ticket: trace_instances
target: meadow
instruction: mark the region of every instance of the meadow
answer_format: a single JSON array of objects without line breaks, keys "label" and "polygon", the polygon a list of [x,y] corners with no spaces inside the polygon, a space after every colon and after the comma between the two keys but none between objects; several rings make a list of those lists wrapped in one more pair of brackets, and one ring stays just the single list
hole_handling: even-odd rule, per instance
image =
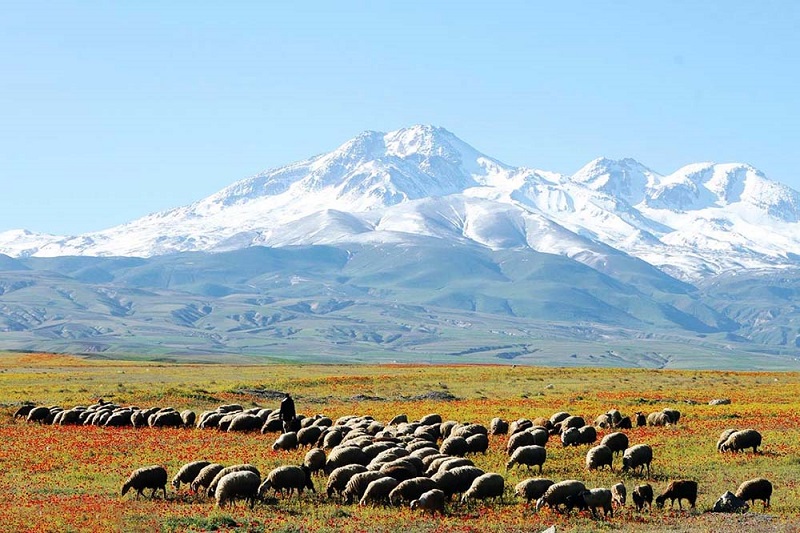
[{"label": "meadow", "polygon": [[[538,531],[555,524],[558,531],[730,531],[741,528],[769,531],[800,531],[800,485],[800,374],[792,373],[525,367],[521,366],[184,364],[107,360],[47,354],[0,354],[0,500],[0,522],[4,531],[423,531]],[[487,424],[496,415],[509,421],[567,411],[590,420],[614,407],[626,415],[675,407],[683,413],[678,425],[626,429],[631,444],[648,443],[655,450],[651,476],[622,475],[617,457],[614,471],[585,471],[586,446],[564,448],[555,437],[548,442],[543,477],[582,480],[588,487],[609,486],[621,480],[629,490],[646,480],[658,495],[671,479],[684,478],[698,480],[700,492],[696,511],[669,509],[638,513],[630,503],[607,519],[594,519],[585,511],[564,516],[543,508],[539,513],[512,494],[515,483],[538,474],[523,468],[505,471],[507,436],[491,436],[488,453],[472,457],[478,467],[503,474],[507,488],[502,502],[449,505],[447,516],[432,518],[406,508],[358,507],[326,499],[324,476],[314,477],[318,493],[260,503],[252,510],[243,505],[218,510],[213,501],[168,486],[168,500],[120,497],[120,487],[134,468],[161,463],[171,476],[186,462],[202,458],[225,464],[251,462],[264,474],[280,465],[301,463],[307,450],[272,451],[276,434],[223,433],[216,430],[37,425],[13,418],[14,411],[26,400],[42,405],[88,405],[100,398],[123,405],[166,406],[199,412],[227,403],[274,408],[279,404],[268,391],[291,391],[301,414],[323,413],[333,419],[348,414],[370,415],[383,423],[402,412],[412,419],[438,412],[443,418]],[[763,510],[760,502],[746,515],[724,515],[708,512],[718,497],[744,480],[764,476],[775,485],[771,508]],[[719,454],[715,446],[720,432],[729,427],[758,429],[764,437],[760,454]],[[712,398],[730,398],[730,405],[707,405]]]}]

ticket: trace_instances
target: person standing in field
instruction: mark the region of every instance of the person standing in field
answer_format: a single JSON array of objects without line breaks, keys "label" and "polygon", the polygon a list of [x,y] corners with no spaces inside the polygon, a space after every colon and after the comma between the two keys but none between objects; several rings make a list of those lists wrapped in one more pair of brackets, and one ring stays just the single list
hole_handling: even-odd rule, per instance
[{"label": "person standing in field", "polygon": [[280,406],[280,418],[283,423],[283,432],[287,433],[291,431],[291,427],[292,421],[296,418],[296,414],[294,402],[290,394],[287,392]]}]

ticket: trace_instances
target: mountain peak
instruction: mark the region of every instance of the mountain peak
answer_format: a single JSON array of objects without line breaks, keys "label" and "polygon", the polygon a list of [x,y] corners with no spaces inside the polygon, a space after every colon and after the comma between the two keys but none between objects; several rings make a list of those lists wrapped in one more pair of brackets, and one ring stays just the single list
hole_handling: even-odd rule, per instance
[{"label": "mountain peak", "polygon": [[604,157],[600,157],[588,163],[572,176],[571,180],[593,190],[607,194],[626,201],[629,205],[637,205],[645,199],[647,190],[657,184],[660,176],[636,160],[631,158],[615,160]]}]

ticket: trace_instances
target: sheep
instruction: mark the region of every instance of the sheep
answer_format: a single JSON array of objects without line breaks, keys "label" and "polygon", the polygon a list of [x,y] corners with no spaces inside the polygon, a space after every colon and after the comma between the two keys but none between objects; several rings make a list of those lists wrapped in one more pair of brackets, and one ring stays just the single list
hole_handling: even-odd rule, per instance
[{"label": "sheep", "polygon": [[538,466],[540,474],[542,471],[544,462],[546,461],[546,448],[540,446],[532,445],[530,446],[524,446],[516,449],[506,465],[506,471],[516,464],[519,465],[526,465],[529,470],[531,466]]},{"label": "sheep", "polygon": [[183,422],[184,427],[188,428],[194,426],[196,421],[196,413],[193,411],[188,409],[180,412],[180,415]]},{"label": "sheep", "polygon": [[395,479],[399,482],[419,476],[420,472],[411,464],[404,461],[404,459],[384,464],[378,471],[383,475],[387,477],[391,477]]},{"label": "sheep", "polygon": [[282,495],[284,490],[287,490],[290,496],[296,489],[301,496],[306,488],[316,493],[311,477],[311,473],[309,469],[303,465],[298,466],[294,465],[283,466],[278,467],[270,471],[263,483],[258,488],[258,495],[263,498],[270,488]]},{"label": "sheep", "polygon": [[527,430],[527,434],[528,433],[533,436],[533,440],[532,444],[541,446],[545,446],[549,439],[549,434],[547,429],[539,426],[535,426]]},{"label": "sheep", "polygon": [[597,434],[596,429],[592,426],[583,426],[578,428],[579,436],[579,440],[580,444],[591,444],[597,441]]},{"label": "sheep", "polygon": [[735,493],[737,497],[743,500],[749,501],[755,506],[755,500],[762,500],[765,508],[770,507],[770,501],[773,489],[772,483],[768,480],[764,478],[755,478],[744,482],[739,486]]},{"label": "sheep", "polygon": [[622,462],[622,471],[625,472],[631,468],[635,473],[638,468],[643,474],[645,467],[649,477],[650,473],[650,466],[653,456],[651,447],[646,444],[639,444],[626,449],[623,455]]},{"label": "sheep", "polygon": [[444,460],[438,464],[438,467],[435,473],[451,470],[458,467],[465,466],[475,466],[472,460],[465,458],[455,457],[457,458],[449,458]]},{"label": "sheep", "polygon": [[746,501],[738,497],[729,491],[727,491],[721,495],[712,508],[712,512],[719,513],[733,513],[740,512],[745,513],[749,510],[750,506]]},{"label": "sheep", "polygon": [[227,432],[244,432],[260,430],[263,424],[262,420],[257,416],[253,414],[243,413],[235,414],[227,427]]},{"label": "sheep", "polygon": [[448,420],[440,424],[440,436],[444,439],[450,436],[450,432],[456,427],[457,427],[459,423],[453,420]]},{"label": "sheep", "polygon": [[632,493],[632,498],[637,512],[641,512],[643,509],[645,502],[649,508],[652,506],[653,496],[653,490],[650,484],[642,484],[635,487]]},{"label": "sheep", "polygon": [[738,431],[737,429],[726,429],[721,433],[717,442],[717,451],[722,453],[722,447],[730,436],[734,433]]},{"label": "sheep", "polygon": [[507,443],[506,450],[509,456],[513,454],[514,450],[522,446],[532,445],[536,444],[536,438],[533,433],[526,431],[511,434]]},{"label": "sheep", "polygon": [[487,428],[481,424],[471,423],[453,429],[450,436],[460,436],[465,438],[465,439],[471,436],[480,434],[483,435],[488,436],[489,432]]},{"label": "sheep", "polygon": [[463,493],[469,489],[473,481],[485,473],[482,469],[472,466],[463,466],[454,469],[435,474],[432,478],[449,499],[455,494],[459,494]]},{"label": "sheep", "polygon": [[379,471],[365,471],[365,472],[354,474],[347,483],[342,495],[346,503],[350,504],[356,501],[360,501],[364,494],[368,486],[373,481],[385,477]]},{"label": "sheep", "polygon": [[329,454],[323,471],[328,475],[338,467],[350,464],[358,464],[366,466],[370,461],[368,457],[361,448],[352,446],[343,446],[339,447],[335,447]]},{"label": "sheep", "polygon": [[553,480],[544,478],[528,478],[516,484],[514,491],[517,496],[525,499],[528,504],[530,504],[531,500],[538,500],[554,482]]},{"label": "sheep", "polygon": [[293,432],[289,432],[280,435],[272,445],[272,449],[275,451],[279,450],[290,451],[298,447],[297,433]]},{"label": "sheep", "polygon": [[601,444],[590,449],[587,453],[585,462],[587,470],[592,470],[601,468],[604,466],[608,466],[613,472],[613,451],[608,446]]},{"label": "sheep", "polygon": [[621,481],[611,487],[612,499],[614,503],[621,507],[626,505],[627,490],[625,486]]},{"label": "sheep", "polygon": [[632,421],[630,417],[631,416],[623,416],[620,421],[614,425],[615,428],[620,429],[632,429]]},{"label": "sheep", "polygon": [[721,445],[720,450],[723,452],[731,451],[736,452],[743,451],[749,448],[753,448],[753,454],[758,452],[757,448],[761,445],[762,437],[760,433],[753,429],[744,429],[746,430],[737,431],[731,434],[725,442]]},{"label": "sheep", "polygon": [[466,441],[469,448],[469,453],[480,453],[485,454],[489,446],[489,441],[487,436],[482,434],[476,434],[466,438]]},{"label": "sheep", "polygon": [[629,446],[629,440],[626,434],[621,432],[614,432],[606,435],[601,439],[600,444],[606,446],[611,449],[612,453],[623,453]]},{"label": "sheep", "polygon": [[352,465],[347,465],[337,468],[329,475],[326,487],[326,491],[328,498],[332,497],[334,493],[341,494],[344,490],[351,477],[356,474],[367,471],[366,466],[354,464]]},{"label": "sheep", "polygon": [[534,426],[534,423],[530,419],[524,418],[520,418],[510,423],[508,433],[511,435],[524,431]]},{"label": "sheep", "polygon": [[379,503],[385,504],[388,502],[390,493],[399,485],[399,481],[392,477],[385,476],[372,481],[368,485],[359,503],[361,507],[371,504],[373,505]]},{"label": "sheep", "polygon": [[423,417],[418,421],[420,425],[427,425],[440,424],[442,423],[442,419],[441,415],[433,413],[435,414],[429,414]]},{"label": "sheep", "polygon": [[377,457],[381,453],[392,448],[396,448],[398,447],[395,443],[389,442],[378,442],[362,448],[364,452],[371,461]]},{"label": "sheep", "polygon": [[498,417],[496,417],[491,420],[490,425],[490,433],[493,435],[506,435],[509,431],[509,425],[507,421],[505,421]]},{"label": "sheep", "polygon": [[586,423],[584,418],[580,416],[569,416],[558,423],[554,425],[562,432],[568,428],[572,427],[576,428],[580,428],[586,426]]},{"label": "sheep", "polygon": [[15,419],[22,418],[27,418],[27,417],[31,410],[35,408],[35,404],[24,404],[15,412],[14,417]]},{"label": "sheep", "polygon": [[26,422],[33,422],[44,423],[47,418],[50,414],[50,408],[42,406],[38,406],[31,409],[28,413],[26,417]]},{"label": "sheep", "polygon": [[408,422],[408,418],[406,414],[401,414],[394,417],[393,417],[387,425],[392,426],[398,425],[402,423],[406,423]]},{"label": "sheep", "polygon": [[228,473],[240,471],[250,471],[260,475],[260,473],[256,467],[250,464],[237,464],[222,469],[217,473],[208,486],[206,493],[208,497],[214,497],[215,491],[221,478],[228,474]]},{"label": "sheep", "polygon": [[300,429],[297,435],[298,443],[301,448],[307,446],[312,447],[318,440],[322,433],[322,428],[319,426],[311,426]]},{"label": "sheep", "polygon": [[164,412],[159,412],[152,415],[148,418],[148,425],[151,427],[183,427],[183,420],[178,412],[174,411],[162,411]]},{"label": "sheep", "polygon": [[430,456],[435,455],[439,455],[438,448],[434,448],[424,447],[426,448],[421,448],[413,450],[409,456],[410,457],[416,457],[424,461],[424,459]]},{"label": "sheep", "polygon": [[255,506],[260,482],[260,476],[253,472],[249,471],[240,471],[227,474],[219,481],[215,494],[218,507],[223,508],[227,502],[233,503],[238,499],[243,499],[249,502],[251,510]]},{"label": "sheep", "polygon": [[611,417],[612,427],[614,427],[621,422],[622,418],[621,412],[617,409],[610,409],[606,414]]},{"label": "sheep", "polygon": [[580,432],[577,428],[571,427],[561,433],[561,439],[563,447],[571,446],[575,446],[579,445],[581,441],[581,437]]},{"label": "sheep", "polygon": [[446,497],[444,492],[439,489],[432,489],[422,494],[419,498],[412,501],[410,507],[412,510],[421,509],[425,512],[429,512],[433,515],[435,515],[437,511],[444,516],[446,514],[445,509],[445,501]]},{"label": "sheep", "polygon": [[571,415],[567,412],[557,412],[552,415],[549,419],[550,423],[554,426],[558,424],[560,422],[569,417]]},{"label": "sheep", "polygon": [[325,451],[319,448],[314,448],[305,454],[303,463],[309,470],[312,474],[316,472],[320,471],[324,468],[326,461]]},{"label": "sheep", "polygon": [[499,474],[490,472],[482,475],[474,479],[468,490],[463,494],[461,499],[462,503],[466,503],[471,499],[477,499],[484,500],[488,498],[498,498],[502,501],[505,479]]},{"label": "sheep", "polygon": [[198,428],[202,429],[213,428],[218,428],[220,420],[226,415],[218,412],[211,412],[209,415],[201,418],[198,423]]},{"label": "sheep", "polygon": [[397,506],[404,502],[410,502],[419,498],[423,493],[433,489],[438,489],[438,485],[433,479],[426,477],[416,477],[401,482],[393,489],[389,495],[389,500],[392,505]]},{"label": "sheep", "polygon": [[201,489],[207,489],[211,482],[224,467],[224,465],[216,463],[211,463],[199,471],[195,478],[190,484],[190,488],[193,492],[197,493],[201,491]]},{"label": "sheep", "polygon": [[613,420],[611,414],[605,413],[600,415],[595,419],[594,424],[595,426],[603,429],[608,428],[613,426]]},{"label": "sheep", "polygon": [[671,423],[671,420],[669,416],[663,412],[651,412],[647,417],[647,426],[665,426]]},{"label": "sheep", "polygon": [[671,507],[674,506],[674,501],[678,499],[679,507],[682,510],[681,500],[686,498],[692,508],[695,508],[698,489],[698,485],[696,481],[688,480],[675,480],[670,482],[666,490],[654,500],[659,508],[663,508],[666,499],[670,499],[671,503]]},{"label": "sheep", "polygon": [[596,518],[596,509],[602,506],[604,515],[613,517],[612,494],[610,490],[605,488],[596,488],[582,491],[577,494],[570,495],[566,498],[567,512],[569,513],[574,506],[578,506],[579,510],[585,510],[590,509],[593,518]]},{"label": "sheep", "polygon": [[536,512],[546,505],[554,510],[559,511],[561,506],[567,506],[566,498],[570,496],[574,495],[586,490],[585,484],[577,480],[564,480],[550,486],[541,497],[537,500],[536,507]]},{"label": "sheep", "polygon": [[136,490],[136,500],[140,495],[144,496],[143,489],[153,489],[149,498],[153,499],[157,491],[161,490],[165,499],[167,498],[166,489],[168,476],[165,468],[159,465],[153,465],[140,468],[133,472],[122,486],[121,495],[123,496],[132,488]]},{"label": "sheep", "polygon": [[465,438],[457,436],[450,436],[441,443],[440,450],[441,453],[454,456],[463,456],[469,452],[469,445]]},{"label": "sheep", "polygon": [[677,424],[680,419],[681,415],[680,411],[673,409],[669,408],[665,408],[661,411],[667,415],[671,424]]},{"label": "sheep", "polygon": [[641,412],[636,412],[635,414],[636,426],[639,427],[646,426],[647,424],[647,417]]},{"label": "sheep", "polygon": [[201,470],[210,464],[210,461],[200,460],[198,461],[194,461],[183,465],[174,477],[171,482],[172,485],[176,490],[179,489],[181,483],[191,485]]}]

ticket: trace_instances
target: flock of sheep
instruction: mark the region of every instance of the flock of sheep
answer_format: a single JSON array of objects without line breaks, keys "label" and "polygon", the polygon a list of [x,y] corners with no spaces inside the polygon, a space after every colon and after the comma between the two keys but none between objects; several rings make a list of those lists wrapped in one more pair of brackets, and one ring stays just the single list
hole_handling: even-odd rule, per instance
[{"label": "flock of sheep", "polygon": [[[295,418],[287,432],[279,435],[271,446],[275,451],[310,447],[302,465],[282,465],[263,476],[258,468],[250,464],[225,465],[205,460],[187,463],[173,476],[172,485],[177,491],[183,484],[196,494],[215,499],[220,508],[244,499],[251,507],[271,494],[301,494],[306,489],[315,491],[314,476],[327,476],[325,493],[329,499],[363,505],[407,505],[414,509],[445,514],[445,505],[456,497],[462,502],[502,497],[506,488],[503,474],[481,470],[468,456],[487,452],[490,435],[508,435],[506,471],[516,467],[538,468],[540,476],[547,458],[547,443],[557,439],[564,447],[589,445],[585,460],[586,470],[614,468],[614,459],[621,454],[621,471],[637,475],[649,474],[654,450],[646,443],[631,444],[626,433],[619,430],[641,425],[677,424],[681,413],[671,408],[646,415],[637,412],[632,419],[612,409],[588,425],[584,418],[560,411],[548,418],[520,419],[509,423],[497,417],[488,424],[462,423],[431,414],[411,422],[402,414],[385,424],[366,416],[344,416],[335,421],[323,415]],[[70,408],[24,406],[15,415],[32,422],[59,424],[90,424],[106,426],[173,426],[211,428],[226,432],[241,431],[284,432],[277,410],[224,405],[196,416],[192,411],[177,412],[173,409],[124,407],[100,401],[92,406]],[[544,507],[567,513],[576,508],[613,517],[613,507],[626,505],[627,489],[622,482],[610,487],[587,488],[583,482],[572,479],[557,481],[541,477],[530,477],[515,485],[514,493],[538,510]],[[746,509],[757,500],[769,507],[773,484],[760,478],[743,482],[735,493],[725,493],[714,510],[729,511]],[[138,498],[149,488],[151,499],[160,491],[166,498],[168,473],[162,466],[154,465],[135,470],[121,488],[123,496],[133,488]],[[730,429],[722,433],[716,447],[720,452],[757,451],[762,436],[754,429]],[[686,499],[695,508],[698,489],[696,480],[674,479],[655,500],[658,507]],[[630,495],[638,512],[650,507],[654,499],[653,487],[645,482],[634,487]],[[597,429],[610,430],[599,442]]]}]

